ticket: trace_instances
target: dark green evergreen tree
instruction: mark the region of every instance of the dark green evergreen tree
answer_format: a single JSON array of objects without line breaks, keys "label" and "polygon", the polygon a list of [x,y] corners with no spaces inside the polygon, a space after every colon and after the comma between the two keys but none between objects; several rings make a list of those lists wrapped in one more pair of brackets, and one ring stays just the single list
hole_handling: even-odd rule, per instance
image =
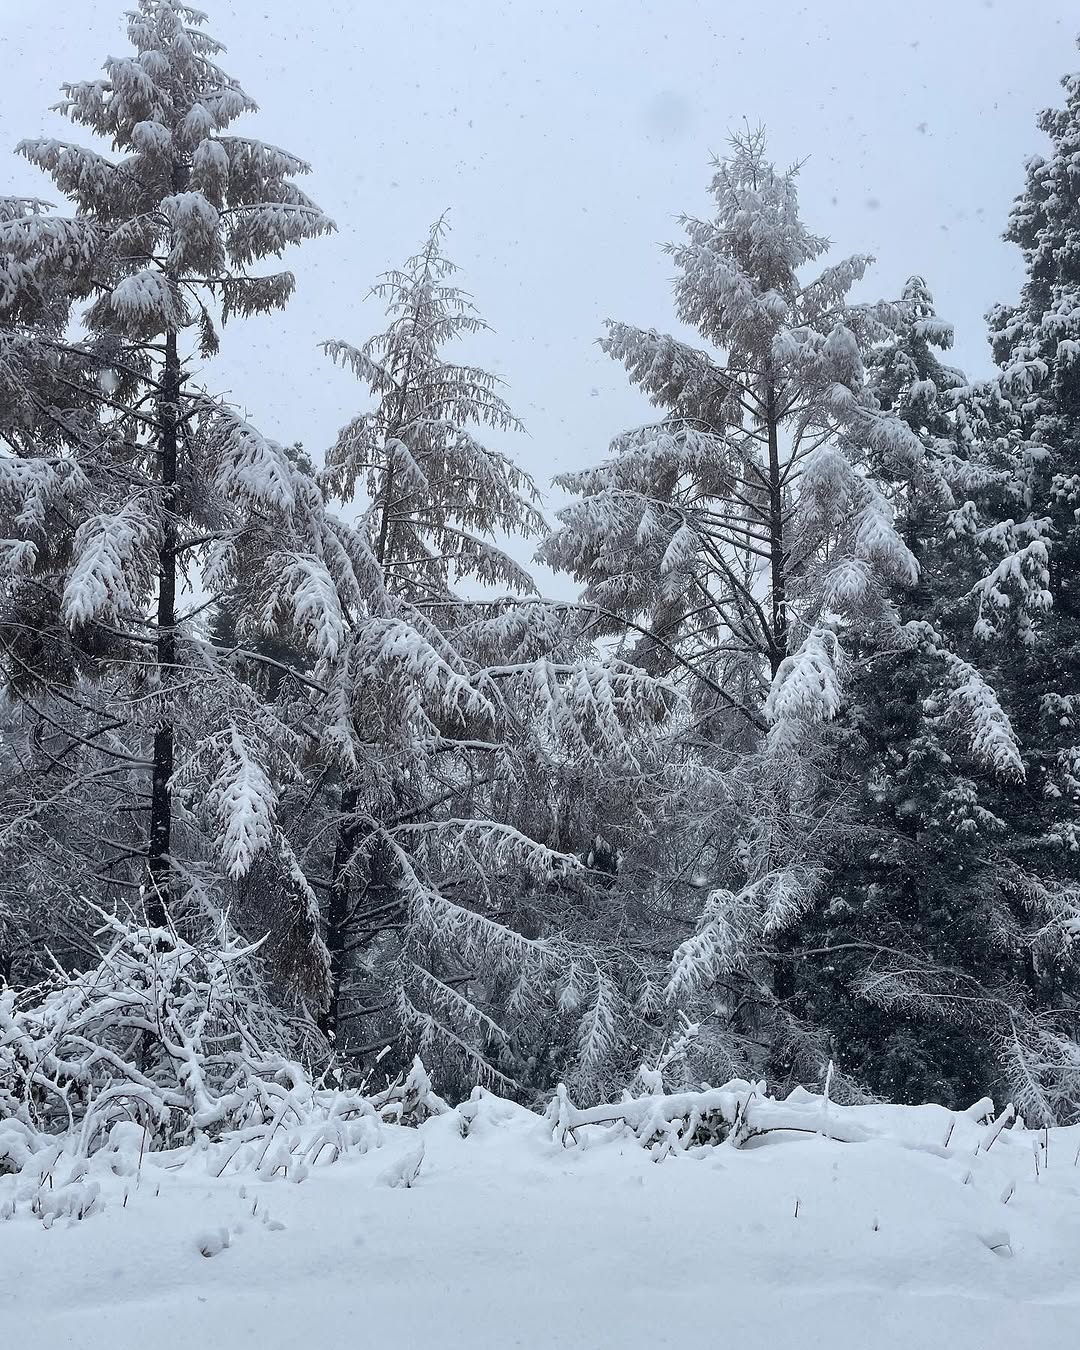
[{"label": "dark green evergreen tree", "polygon": [[1014,1097],[1030,1118],[1045,1121],[1072,1117],[1078,1100],[1074,1030],[1076,971],[1070,948],[1076,897],[1069,866],[1067,794],[1052,783],[1062,764],[1060,749],[1046,746],[1047,712],[1061,696],[1055,667],[1070,663],[1059,644],[1069,621],[1047,605],[1045,561],[1049,532],[1039,505],[1054,495],[1045,477],[1049,461],[1007,395],[1007,379],[971,389],[937,355],[951,340],[919,278],[906,287],[898,339],[876,352],[874,383],[879,399],[902,416],[926,447],[923,464],[897,485],[895,503],[906,541],[920,563],[920,583],[899,599],[904,639],[895,650],[864,645],[855,662],[849,705],[840,726],[840,755],[859,787],[850,843],[836,859],[826,900],[803,925],[796,1012],[829,1025],[847,1071],[884,1096],[961,1104],[988,1090]]}]

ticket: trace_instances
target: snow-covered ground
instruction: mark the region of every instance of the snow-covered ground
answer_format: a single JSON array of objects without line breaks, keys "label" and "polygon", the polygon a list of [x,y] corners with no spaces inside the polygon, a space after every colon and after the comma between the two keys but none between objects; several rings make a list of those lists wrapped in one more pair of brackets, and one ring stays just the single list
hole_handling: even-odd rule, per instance
[{"label": "snow-covered ground", "polygon": [[1080,1130],[1003,1131],[935,1107],[830,1109],[837,1134],[872,1136],[852,1143],[808,1133],[771,1133],[738,1148],[725,1144],[657,1161],[627,1134],[593,1127],[560,1144],[543,1118],[488,1096],[468,1107],[475,1116],[465,1138],[459,1113],[437,1116],[418,1129],[375,1127],[379,1145],[312,1168],[300,1183],[220,1170],[221,1147],[172,1170],[148,1155],[139,1165],[125,1136],[117,1154],[97,1153],[87,1180],[100,1182],[102,1207],[81,1220],[61,1216],[48,1228],[23,1203],[0,1229],[0,1343],[16,1350],[208,1350],[416,1346],[477,1350],[633,1347],[827,1347],[831,1350],[933,1347],[1074,1350],[1080,1341]]}]

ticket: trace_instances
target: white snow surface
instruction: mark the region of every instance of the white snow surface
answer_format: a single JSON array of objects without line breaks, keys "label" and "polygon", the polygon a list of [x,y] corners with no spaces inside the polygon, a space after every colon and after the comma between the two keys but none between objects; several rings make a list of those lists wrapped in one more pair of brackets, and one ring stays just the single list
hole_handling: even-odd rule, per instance
[{"label": "white snow surface", "polygon": [[0,1228],[0,1320],[4,1344],[24,1350],[147,1350],[432,1345],[444,1350],[761,1346],[863,1350],[1022,1347],[1074,1350],[1080,1340],[1080,1127],[1038,1132],[983,1123],[977,1111],[955,1114],[936,1106],[836,1108],[802,1093],[771,1111],[772,1123],[822,1128],[827,1133],[774,1131],[736,1148],[727,1143],[655,1159],[624,1126],[589,1124],[565,1105],[560,1120],[579,1122],[560,1144],[548,1118],[479,1092],[468,1104],[412,1128],[373,1124],[364,1147],[298,1172],[301,1182],[222,1168],[223,1144],[189,1154],[138,1154],[138,1126],[120,1126],[77,1185],[100,1200],[84,1219],[60,1215],[48,1227],[23,1204]]}]

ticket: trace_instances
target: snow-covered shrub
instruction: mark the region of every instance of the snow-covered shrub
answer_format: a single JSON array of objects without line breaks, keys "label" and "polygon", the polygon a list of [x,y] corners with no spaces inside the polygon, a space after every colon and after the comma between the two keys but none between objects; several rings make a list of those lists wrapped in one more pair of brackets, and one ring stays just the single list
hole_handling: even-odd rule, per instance
[{"label": "snow-covered shrub", "polygon": [[0,1118],[13,1118],[38,1133],[79,1133],[82,1150],[89,1153],[118,1120],[136,1120],[147,1128],[153,1147],[171,1146],[201,1133],[216,1133],[274,1115],[284,1097],[305,1085],[305,1072],[288,1058],[285,1029],[261,995],[251,947],[240,946],[227,932],[216,942],[194,943],[171,929],[137,927],[109,917],[101,934],[113,938],[97,965],[86,972],[57,976],[51,988],[0,993]]},{"label": "snow-covered shrub", "polygon": [[314,1081],[302,1065],[289,1057],[290,1034],[262,993],[252,947],[239,945],[229,933],[197,945],[171,930],[137,927],[110,917],[102,931],[113,939],[98,964],[87,972],[56,976],[52,987],[0,995],[0,1219],[26,1209],[48,1226],[58,1217],[82,1219],[99,1207],[98,1184],[88,1174],[141,1174],[145,1160],[161,1153],[178,1164],[202,1159],[211,1175],[242,1172],[301,1181],[313,1165],[332,1162],[345,1153],[379,1146],[384,1124],[415,1126],[446,1110],[420,1061],[377,1092],[366,1084],[345,1088]]}]

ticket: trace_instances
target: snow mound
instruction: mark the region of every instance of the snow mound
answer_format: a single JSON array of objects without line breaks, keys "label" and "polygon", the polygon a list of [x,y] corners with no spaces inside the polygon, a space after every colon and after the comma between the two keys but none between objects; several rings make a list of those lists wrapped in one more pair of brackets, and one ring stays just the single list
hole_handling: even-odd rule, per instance
[{"label": "snow mound", "polygon": [[[138,1153],[137,1130],[115,1130],[109,1145],[73,1167],[61,1144],[53,1147],[53,1210],[20,1205],[0,1228],[0,1313],[7,1336],[24,1350],[107,1343],[111,1350],[143,1350],[151,1317],[156,1350],[252,1342],[273,1350],[309,1344],[389,1343],[406,1326],[436,1328],[442,1350],[578,1345],[616,1350],[719,1343],[788,1343],[856,1350],[947,1344],[954,1348],[1028,1345],[1067,1350],[1080,1341],[1080,1126],[1032,1132],[985,1101],[962,1113],[935,1106],[838,1106],[804,1091],[777,1102],[759,1085],[737,1083],[707,1092],[648,1096],[579,1109],[563,1090],[543,1115],[483,1091],[410,1127],[378,1114],[363,1149],[312,1148],[323,1127],[286,1130],[259,1147],[307,1160],[299,1175],[235,1151],[235,1137],[178,1151]],[[31,1185],[23,1168],[0,1180],[0,1196]],[[88,1208],[61,1198],[94,1193]]]}]

